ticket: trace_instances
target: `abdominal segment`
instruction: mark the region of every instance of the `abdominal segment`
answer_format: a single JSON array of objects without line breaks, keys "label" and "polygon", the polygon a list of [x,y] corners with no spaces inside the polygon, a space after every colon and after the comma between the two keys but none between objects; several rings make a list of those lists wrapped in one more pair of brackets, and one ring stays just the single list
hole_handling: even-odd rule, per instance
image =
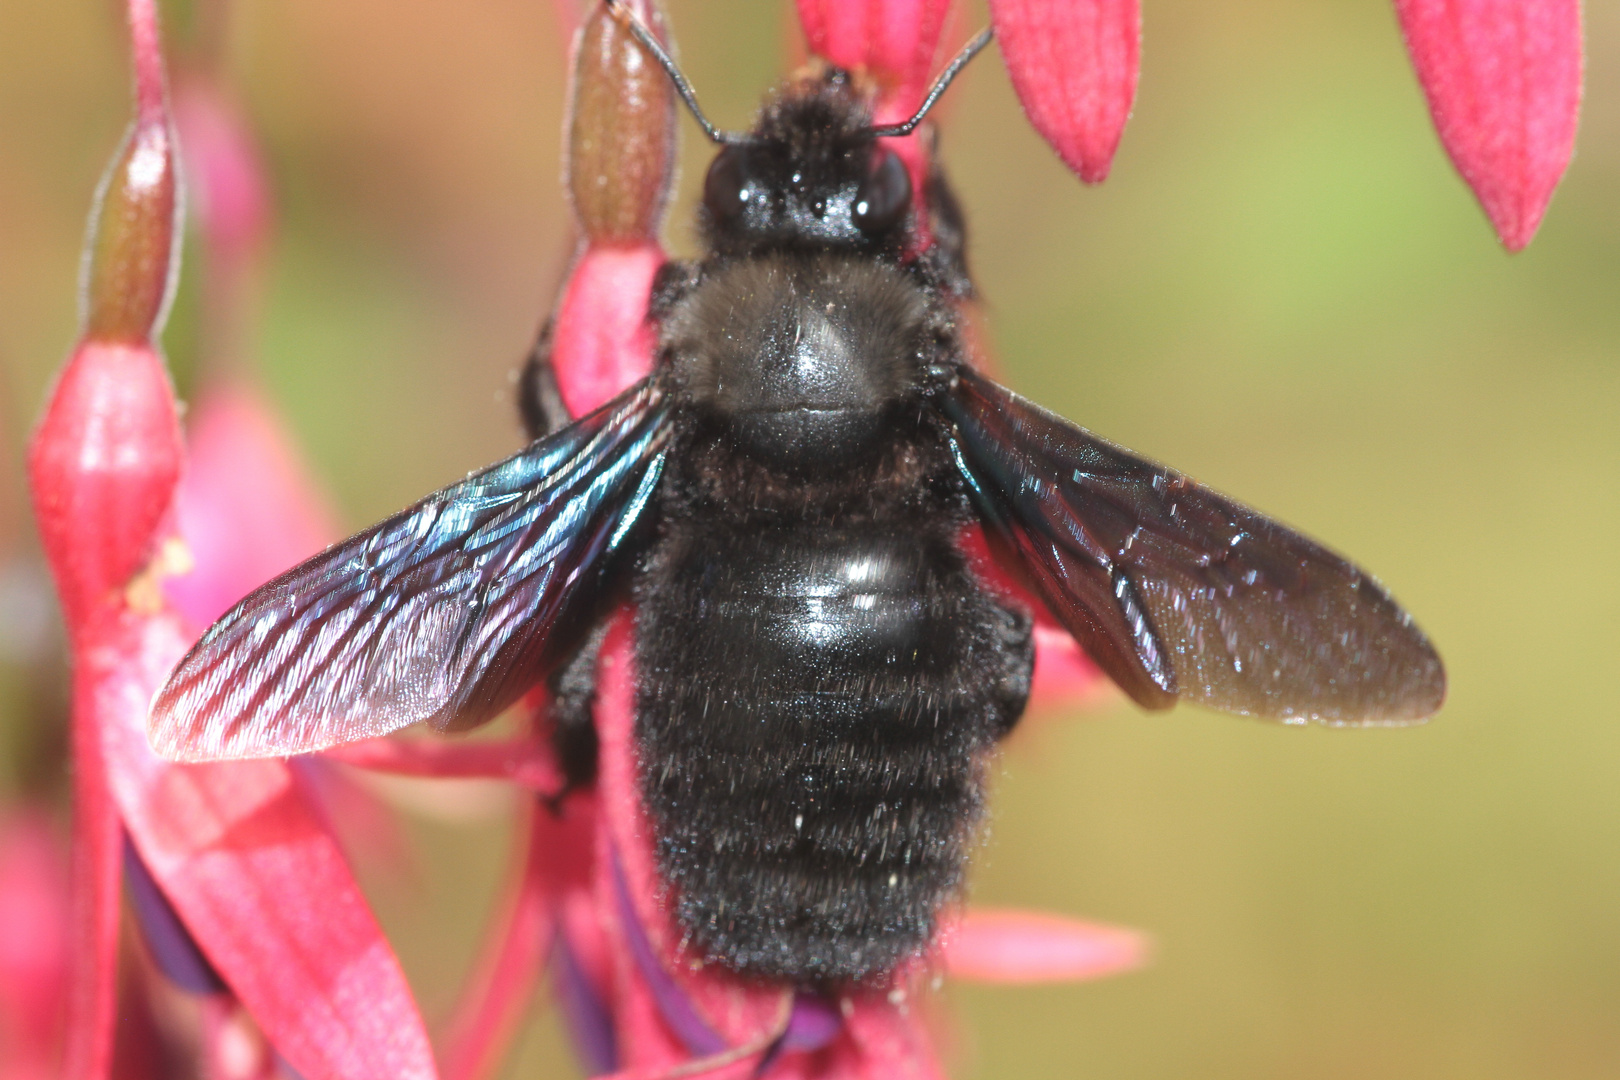
[{"label": "abdominal segment", "polygon": [[948,524],[906,514],[904,522],[873,517],[852,526],[802,522],[778,528],[689,521],[667,526],[637,588],[638,739],[644,797],[655,826],[660,869],[671,888],[675,916],[697,952],[735,971],[804,984],[856,980],[884,973],[928,943],[940,907],[960,886],[969,842],[982,810],[984,756],[1023,708],[1032,660],[1027,617],[1003,609],[979,589],[956,551]]}]

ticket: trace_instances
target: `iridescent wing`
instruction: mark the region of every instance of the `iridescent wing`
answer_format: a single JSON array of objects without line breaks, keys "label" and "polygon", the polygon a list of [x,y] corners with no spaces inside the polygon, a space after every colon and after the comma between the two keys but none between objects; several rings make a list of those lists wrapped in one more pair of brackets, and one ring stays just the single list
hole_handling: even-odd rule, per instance
[{"label": "iridescent wing", "polygon": [[1439,709],[1445,694],[1445,672],[1426,636],[1371,576],[1313,541],[1160,465],[1113,446],[966,368],[939,402],[957,464],[986,523],[1012,548],[1042,599],[1100,666],[1142,706],[1161,709],[1181,698],[1228,711],[1294,722],[1313,720],[1335,725],[1399,724],[1426,718]]},{"label": "iridescent wing", "polygon": [[601,590],[606,564],[648,502],[658,481],[670,428],[661,392],[645,381],[592,414],[515,455],[433,495],[282,575],[253,592],[209,629],[176,668],[151,705],[148,736],[157,752],[181,761],[297,754],[388,732],[422,720],[442,729],[469,727],[494,717],[557,663],[582,631],[581,616]]}]

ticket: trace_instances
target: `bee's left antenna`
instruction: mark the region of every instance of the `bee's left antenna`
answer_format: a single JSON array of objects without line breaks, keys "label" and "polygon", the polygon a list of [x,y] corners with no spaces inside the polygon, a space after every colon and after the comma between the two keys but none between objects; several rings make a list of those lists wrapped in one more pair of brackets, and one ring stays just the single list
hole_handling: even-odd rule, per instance
[{"label": "bee's left antenna", "polygon": [[898,124],[871,127],[871,134],[875,137],[895,137],[909,135],[920,123],[960,72],[993,39],[993,28],[986,27],[963,47],[936,79],[922,103],[910,118]]},{"label": "bee's left antenna", "polygon": [[621,0],[604,0],[609,12],[625,26],[641,45],[663,68],[696,121],[710,140],[718,144],[727,145],[744,142],[745,136],[719,130],[709,121],[700,108],[693,88],[659,40],[634,11]]}]

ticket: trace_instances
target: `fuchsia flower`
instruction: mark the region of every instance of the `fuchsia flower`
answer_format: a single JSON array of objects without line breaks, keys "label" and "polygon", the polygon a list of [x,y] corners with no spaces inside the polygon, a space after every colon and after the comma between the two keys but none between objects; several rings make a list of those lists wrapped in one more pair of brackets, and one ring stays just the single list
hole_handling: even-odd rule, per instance
[{"label": "fuchsia flower", "polygon": [[[182,767],[157,759],[145,742],[144,715],[153,692],[192,638],[185,617],[166,604],[155,578],[177,562],[172,507],[183,455],[174,398],[154,336],[161,325],[175,268],[179,179],[152,0],[131,0],[137,109],[130,135],[107,177],[93,224],[85,294],[84,336],[65,367],[29,448],[29,475],[37,519],[62,602],[74,658],[73,756],[74,770],[73,932],[64,1077],[95,1080],[108,1075],[115,1026],[120,886],[128,837],[135,909],[155,955],[191,956],[209,977],[188,987],[210,997],[216,1044],[202,1052],[261,1074],[276,1067],[269,1056],[256,1063],[222,1052],[242,1029],[229,1020],[244,1007],[284,1060],[305,1077],[429,1077],[435,1072],[427,1035],[402,974],[319,813],[285,761]],[[240,547],[241,589],[272,566]]]},{"label": "fuchsia flower", "polygon": [[[155,961],[174,985],[201,1002],[208,1075],[270,1078],[286,1067],[308,1080],[489,1076],[547,960],[588,1067],[626,1077],[691,1075],[841,1078],[938,1075],[922,991],[935,973],[1000,982],[1092,978],[1140,963],[1143,941],[1132,932],[1021,912],[955,912],[928,954],[882,983],[827,998],[749,983],[690,963],[662,906],[631,750],[633,663],[622,618],[604,648],[599,706],[600,782],[552,808],[531,799],[525,854],[465,996],[435,1055],[416,1005],[310,788],[286,760],[183,766],[156,758],[144,739],[146,703],[198,629],[250,588],[333,538],[331,523],[270,414],[245,383],[212,388],[196,412],[188,467],[166,367],[155,342],[175,274],[179,184],[152,0],[129,0],[137,105],[135,123],[105,182],[90,239],[83,336],[68,360],[29,449],[29,481],[74,651],[72,915],[67,973],[0,942],[0,973],[23,971],[39,997],[18,1003],[0,994],[0,1024],[18,1019],[34,1048],[53,1038],[48,1016],[27,1011],[65,988],[68,1080],[102,1080],[112,1070],[121,880]],[[578,415],[605,401],[649,370],[654,340],[645,316],[673,159],[674,105],[667,82],[600,7],[579,31],[569,123],[569,186],[583,241],[555,312],[551,354],[565,405]],[[1530,240],[1571,151],[1579,96],[1580,32],[1577,0],[1396,0],[1443,142],[1511,250]],[[1140,47],[1136,0],[991,0],[992,19],[1015,86],[1033,124],[1085,181],[1106,177],[1134,96]],[[902,118],[915,108],[937,63],[950,0],[797,0],[812,52],[862,72],[879,87],[878,120]],[[203,82],[188,87],[180,117],[217,273],[235,280],[260,247],[269,209],[250,141],[235,114]],[[559,786],[536,695],[524,704],[529,723],[509,741],[373,740],[324,755],[353,766],[417,775],[500,777],[543,795]],[[1035,699],[1073,699],[1101,682],[1066,632],[1039,623]],[[0,905],[47,930],[54,925],[14,868],[44,865],[10,832],[0,844]],[[925,150],[917,135],[891,141],[920,182]],[[663,34],[655,3],[628,5]],[[37,1055],[7,1074],[30,1077]]]}]

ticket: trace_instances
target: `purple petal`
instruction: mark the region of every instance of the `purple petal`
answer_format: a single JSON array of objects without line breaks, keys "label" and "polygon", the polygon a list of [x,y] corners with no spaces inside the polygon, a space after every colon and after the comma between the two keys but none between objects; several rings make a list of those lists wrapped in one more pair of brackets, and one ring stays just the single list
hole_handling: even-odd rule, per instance
[{"label": "purple petal", "polygon": [[159,968],[171,982],[181,989],[196,994],[215,994],[225,992],[227,986],[201,951],[127,837],[124,841],[123,858],[125,882],[137,923],[148,949]]},{"label": "purple petal", "polygon": [[835,1004],[819,994],[800,992],[795,997],[787,1027],[781,1041],[783,1050],[810,1052],[821,1049],[832,1041],[842,1028],[842,1017]]},{"label": "purple petal", "polygon": [[790,1051],[813,1052],[829,1045],[842,1029],[842,1016],[835,1005],[822,996],[809,992],[799,992],[795,997],[787,1025],[783,1033],[771,1046],[762,1059],[754,1075],[761,1078],[772,1068],[782,1053]]},{"label": "purple petal", "polygon": [[619,1056],[613,1019],[606,1004],[584,971],[565,934],[559,933],[554,941],[553,962],[556,996],[579,1057],[587,1075],[594,1076],[612,1073],[619,1068]]},{"label": "purple petal", "polygon": [[728,1044],[700,1016],[693,1002],[681,990],[659,961],[636,915],[619,857],[615,851],[612,856],[612,871],[615,894],[627,946],[641,976],[647,985],[663,1020],[694,1057],[708,1057],[728,1050]]}]

